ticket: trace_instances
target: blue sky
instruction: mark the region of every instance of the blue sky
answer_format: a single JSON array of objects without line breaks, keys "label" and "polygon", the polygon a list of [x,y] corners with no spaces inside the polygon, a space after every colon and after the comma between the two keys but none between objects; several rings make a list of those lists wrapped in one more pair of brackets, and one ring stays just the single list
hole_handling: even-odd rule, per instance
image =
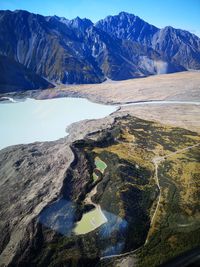
[{"label": "blue sky", "polygon": [[0,0],[0,9],[8,9],[12,10],[19,9],[23,9],[32,12],[44,15],[56,15],[65,17],[70,19],[78,16],[82,18],[85,17],[89,18],[94,22],[109,15],[113,15],[117,14],[121,11],[125,11],[137,15],[146,21],[159,27],[162,27],[170,25],[174,27],[188,30],[200,36],[200,0]]}]

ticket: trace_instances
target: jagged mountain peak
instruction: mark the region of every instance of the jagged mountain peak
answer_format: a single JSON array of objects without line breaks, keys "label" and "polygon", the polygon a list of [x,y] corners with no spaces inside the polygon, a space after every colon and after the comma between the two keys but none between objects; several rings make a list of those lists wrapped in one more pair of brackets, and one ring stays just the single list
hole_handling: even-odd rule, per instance
[{"label": "jagged mountain peak", "polygon": [[123,19],[132,19],[132,20],[136,18],[140,18],[139,17],[131,13],[130,13],[123,11],[115,15],[109,15],[107,16],[103,19],[99,20],[100,21],[108,20]]},{"label": "jagged mountain peak", "polygon": [[[18,9],[16,10],[14,10],[13,13],[20,14],[34,14],[29,12],[30,11]],[[12,12],[11,10],[10,12]]]},{"label": "jagged mountain peak", "polygon": [[116,16],[125,16],[134,17],[136,16],[132,13],[126,12],[127,11],[122,11]]},{"label": "jagged mountain peak", "polygon": [[171,26],[164,27],[162,30],[148,23],[136,16],[125,12],[122,12],[118,14],[119,15],[106,17],[106,18],[97,22],[95,26],[106,32],[112,36],[124,40],[136,41],[145,46],[153,48],[155,51],[159,52],[164,60],[170,61],[174,64],[179,65],[187,69],[200,69],[200,38],[189,32],[184,30],[176,29]]},{"label": "jagged mountain peak", "polygon": [[77,16],[76,18],[69,20],[71,19],[67,19],[64,17],[56,17],[57,21],[58,21],[64,24],[70,28],[73,29],[77,30],[77,29],[82,31],[82,32],[86,30],[88,28],[92,26],[93,26],[93,22],[90,20],[86,18],[83,18],[83,19]]},{"label": "jagged mountain peak", "polygon": [[154,26],[149,24],[137,16],[134,15],[126,12],[121,12],[117,15],[113,16],[109,16],[104,19],[101,20],[96,23],[95,26],[105,31],[111,35],[120,39],[125,39],[135,41],[139,41],[145,39],[146,41],[145,45],[150,45],[148,38],[150,36],[152,37],[159,30],[158,28]]},{"label": "jagged mountain peak", "polygon": [[146,22],[138,16],[132,13],[128,13],[128,12],[123,11],[121,12],[117,15],[113,16],[116,18],[118,18],[118,19],[127,21],[129,23],[135,23],[137,21],[142,21],[148,24],[147,22]]},{"label": "jagged mountain peak", "polygon": [[102,23],[109,22],[109,23],[116,22],[121,23],[122,20],[124,24],[122,25],[126,26],[126,24],[129,24],[130,27],[132,23],[133,24],[139,21],[141,22],[139,23],[143,23],[155,28],[158,29],[157,27],[148,23],[139,17],[134,14],[123,11],[116,15],[110,15],[106,17],[105,18],[98,21],[95,25],[104,24]]},{"label": "jagged mountain peak", "polygon": [[[13,11],[0,11],[0,55],[7,57],[13,62],[19,63],[26,68],[20,73],[25,74],[24,70],[28,70],[53,82],[62,83],[98,83],[104,81],[106,77],[115,80],[127,79],[146,76],[159,73],[165,73],[181,71],[187,69],[200,69],[200,39],[196,36],[186,31],[175,29],[170,26],[160,29],[146,22],[137,16],[126,12],[121,12],[117,15],[113,16],[109,16],[99,21],[95,25],[90,19],[77,17],[71,20],[63,17],[53,16],[43,16],[35,14],[22,10]],[[18,65],[13,63],[16,69]],[[7,61],[2,58],[2,62]]]},{"label": "jagged mountain peak", "polygon": [[193,33],[190,32],[186,30],[178,28],[175,28],[171,26],[165,26],[165,27],[160,29],[160,31],[168,33],[170,33],[182,35],[193,36],[194,38],[198,38],[199,40],[199,37]]},{"label": "jagged mountain peak", "polygon": [[87,28],[91,26],[93,26],[93,22],[90,20],[86,18],[81,19],[81,18],[77,16],[77,17],[71,20],[70,21],[71,26],[76,28],[81,27]]}]

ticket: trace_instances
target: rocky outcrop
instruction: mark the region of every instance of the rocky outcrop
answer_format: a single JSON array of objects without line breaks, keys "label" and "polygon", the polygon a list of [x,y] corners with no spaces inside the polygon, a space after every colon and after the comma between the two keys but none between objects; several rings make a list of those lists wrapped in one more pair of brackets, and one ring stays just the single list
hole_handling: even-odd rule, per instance
[{"label": "rocky outcrop", "polygon": [[[102,177],[97,182],[93,181],[92,175],[94,168],[94,159],[98,154],[102,157],[101,153],[95,153],[95,149],[106,148],[116,144],[116,138],[120,138],[119,124],[122,120],[114,121],[110,128],[98,132],[99,127],[108,127],[105,119],[95,125],[96,131],[82,140],[76,141],[71,144],[64,139],[54,142],[15,146],[2,150],[0,154],[1,174],[1,206],[0,210],[2,218],[0,230],[2,237],[0,245],[1,250],[0,261],[0,266],[59,266],[72,264],[76,266],[95,266],[101,256],[127,251],[131,248],[136,248],[143,243],[147,234],[149,222],[149,209],[156,197],[153,191],[145,193],[152,196],[147,205],[140,211],[136,204],[145,200],[146,197],[139,188],[151,182],[151,171],[144,168],[138,171],[135,165],[119,158],[113,153],[106,153],[104,159],[109,165],[108,169]],[[87,234],[78,236],[73,235],[73,228],[87,208],[84,204],[85,195],[94,187],[95,183],[98,183],[97,194],[94,201],[100,203],[108,219],[107,223]],[[133,190],[129,186],[131,178],[140,187]],[[137,180],[142,173],[146,178],[141,182]],[[127,171],[122,167],[128,163]],[[134,200],[135,205],[131,205],[130,199]],[[137,230],[142,232],[138,239]],[[111,207],[109,197],[113,198]],[[69,139],[73,141],[73,135]],[[72,156],[69,145],[73,152]],[[117,194],[118,188],[121,193]],[[133,240],[131,233],[135,236]],[[134,219],[131,214],[135,214]]]},{"label": "rocky outcrop", "polygon": [[187,31],[182,30],[171,27],[167,27],[160,29],[154,26],[149,24],[138,17],[134,15],[122,11],[119,15],[113,16],[109,16],[102,20],[101,20],[94,25],[106,32],[112,36],[116,37],[123,40],[127,40],[136,41],[153,49],[160,54],[162,58],[165,62],[169,62],[176,66],[180,66],[186,69],[200,69],[200,39],[196,36]]},{"label": "rocky outcrop", "polygon": [[159,28],[149,24],[137,16],[130,14],[126,12],[121,12],[117,15],[113,16],[107,16],[106,18],[99,21],[95,24],[96,27],[101,29],[111,35],[123,40],[130,40],[145,44],[145,45],[150,47],[151,45],[151,38],[153,38],[154,34],[158,32]]},{"label": "rocky outcrop", "polygon": [[[41,232],[41,227],[38,228],[38,223],[34,224],[40,213],[47,205],[51,207],[50,203],[60,199],[63,183],[66,176],[69,177],[70,171],[66,172],[74,160],[74,154],[70,148],[70,144],[77,139],[82,139],[88,132],[99,130],[109,126],[112,122],[112,117],[107,120],[101,120],[88,122],[86,121],[72,125],[67,131],[71,134],[67,137],[54,142],[36,143],[28,145],[20,145],[6,148],[0,151],[0,217],[1,215],[0,228],[1,237],[0,242],[0,266],[15,266],[17,262],[24,266],[24,261],[30,262],[31,256],[29,248],[32,247],[33,251],[32,255],[39,250],[43,240],[43,236]],[[53,238],[56,232],[52,232],[49,236]],[[77,195],[72,191],[72,194],[76,199]],[[33,242],[35,235],[38,238]]]},{"label": "rocky outcrop", "polygon": [[[11,67],[5,70],[5,76],[12,79],[16,72],[16,64],[21,64],[19,68],[25,67],[20,73],[25,71],[38,76],[31,78],[35,81],[34,85],[23,81],[27,79],[25,74],[20,76],[18,72],[17,86],[23,89],[32,88],[43,88],[44,84],[44,80],[38,80],[44,78],[53,83],[75,84],[90,83],[100,83],[104,81],[108,78],[114,80],[121,80],[157,74],[176,72],[188,69],[200,69],[200,41],[198,37],[188,32],[168,27],[161,30],[145,22],[136,16],[123,12],[116,16],[110,16],[94,24],[90,20],[77,18],[70,20],[56,16],[50,17],[46,17],[19,10],[14,12],[8,11],[0,11],[0,51],[2,66],[6,66],[9,59]],[[3,89],[5,81],[1,76],[0,84]],[[8,85],[12,85],[11,81]]]},{"label": "rocky outcrop", "polygon": [[94,66],[90,56],[86,54],[82,47],[83,46],[82,42],[74,30],[55,17],[46,18],[42,16],[29,13],[25,11],[15,11],[17,12],[2,11],[0,14],[1,34],[0,47],[0,54],[8,57],[22,64],[27,68],[35,73],[52,81],[67,83],[94,83],[103,81],[103,75],[97,65]]},{"label": "rocky outcrop", "polygon": [[31,89],[40,89],[53,88],[54,86],[49,82],[29,69],[28,70],[25,66],[6,56],[1,56],[0,54],[0,70],[1,68],[0,77],[0,91],[1,93],[14,92]]},{"label": "rocky outcrop", "polygon": [[[184,129],[166,126],[136,118],[118,111],[107,118],[77,123],[69,128],[70,136],[54,142],[37,143],[6,148],[0,151],[0,211],[1,221],[0,225],[1,243],[0,266],[97,266],[116,266],[115,257],[107,260],[108,255],[122,254],[122,259],[133,263],[136,257],[138,265],[142,266],[149,261],[153,264],[160,263],[186,249],[191,248],[199,244],[198,221],[194,220],[194,229],[190,231],[191,224],[188,225],[188,231],[181,233],[179,225],[182,221],[182,216],[173,216],[180,213],[191,221],[190,210],[196,219],[198,203],[196,199],[198,187],[196,185],[188,189],[187,183],[182,182],[181,167],[187,170],[190,165],[192,175],[186,172],[192,183],[197,183],[196,177],[199,158],[198,153],[198,145],[200,138],[198,134]],[[88,210],[84,200],[95,186],[97,190],[91,201],[100,205],[107,219],[107,223],[86,234],[80,235],[75,235],[73,230],[77,221],[81,219],[84,212]],[[101,159],[107,167],[100,176],[97,172],[98,179],[94,181],[93,174],[96,168],[95,158]],[[170,250],[172,242],[177,242],[176,249]],[[159,253],[162,248],[166,248],[165,253]],[[189,151],[182,144],[187,144]],[[162,196],[158,202],[158,194]],[[187,195],[187,189],[192,191]],[[155,165],[156,158],[159,166]],[[186,207],[189,213],[185,213]],[[136,254],[137,248],[140,254]]]}]

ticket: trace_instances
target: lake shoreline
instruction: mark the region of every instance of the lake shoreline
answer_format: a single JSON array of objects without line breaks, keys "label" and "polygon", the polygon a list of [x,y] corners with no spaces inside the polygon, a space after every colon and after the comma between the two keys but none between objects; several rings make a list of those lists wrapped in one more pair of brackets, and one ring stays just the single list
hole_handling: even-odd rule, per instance
[{"label": "lake shoreline", "polygon": [[196,102],[200,101],[200,77],[199,73],[191,71],[186,72],[151,76],[144,79],[135,79],[120,81],[116,81],[111,83],[91,84],[69,85],[58,85],[54,88],[50,89],[45,89],[31,90],[16,92],[12,92],[4,94],[0,94],[0,97],[11,97],[17,100],[18,99],[22,100],[26,98],[43,99],[47,99],[64,97],[85,98],[93,102],[108,105],[117,105],[155,101],[187,101]]},{"label": "lake shoreline", "polygon": [[[197,124],[199,116],[199,105],[196,106],[191,104],[186,105],[180,104],[170,105],[172,104],[161,105],[163,104],[149,105],[145,104],[139,106],[129,105],[120,108],[104,118],[100,119],[90,119],[73,123],[67,126],[68,136],[52,142],[37,142],[25,145],[19,145],[8,147],[0,151],[0,156],[3,162],[12,166],[16,163],[20,164],[19,159],[24,158],[25,154],[28,162],[29,158],[33,163],[37,165],[37,168],[30,169],[32,165],[21,164],[20,171],[26,173],[30,173],[30,177],[24,176],[25,182],[35,179],[34,184],[34,189],[32,194],[26,191],[19,196],[24,198],[23,199],[21,208],[25,208],[25,214],[22,221],[19,213],[20,229],[20,233],[18,227],[14,228],[9,243],[8,243],[2,256],[6,263],[7,259],[7,255],[9,255],[10,261],[16,255],[19,244],[26,232],[27,227],[38,215],[42,210],[56,199],[60,193],[66,173],[75,157],[71,148],[72,143],[78,140],[83,140],[86,136],[90,137],[92,133],[100,133],[103,129],[107,129],[111,128],[115,119],[125,116],[128,114],[140,118],[143,116],[147,120],[161,122],[162,124],[169,125],[174,122],[176,127],[188,128],[196,131],[196,128],[191,128],[191,117],[194,122],[194,126]],[[26,206],[28,202],[29,198],[35,196],[35,201],[32,214],[29,214]],[[28,96],[27,93],[22,93],[9,94],[10,97],[24,99]],[[37,91],[32,95],[30,93],[29,97],[35,94],[35,98],[43,96],[43,99],[56,98],[51,95],[46,95],[46,98]],[[39,174],[35,172],[41,168],[42,169],[50,171]],[[8,208],[9,213],[11,209],[16,210],[17,202]],[[13,174],[9,173],[10,177],[6,179],[13,180]],[[43,197],[41,201],[37,203],[39,195]],[[188,112],[187,120],[184,119]],[[45,191],[45,188],[49,188],[49,191]],[[48,169],[50,164],[52,169]],[[56,97],[64,97],[60,95]],[[13,193],[17,194],[17,191]],[[15,105],[14,103],[10,105]],[[37,155],[35,156],[35,151]]]},{"label": "lake shoreline", "polygon": [[99,119],[109,115],[115,111],[117,107],[93,103],[87,99],[77,98],[63,98],[47,99],[46,101],[29,98],[23,99],[23,101],[15,101],[10,96],[7,100],[5,97],[5,102],[0,104],[0,115],[2,130],[0,134],[0,141],[1,139],[0,147],[1,149],[11,145],[26,144],[38,141],[38,142],[53,141],[64,137],[68,134],[66,130],[67,127],[82,120],[95,119]]},{"label": "lake shoreline", "polygon": [[[97,104],[116,106],[118,105],[122,106],[129,105],[139,104],[143,105],[148,104],[166,104],[189,104],[200,105],[200,99],[198,100],[193,101],[187,100],[189,101],[183,100],[168,100],[162,99],[164,100],[154,99],[145,100],[133,101],[119,101],[121,102],[110,101],[99,99],[94,96],[90,97],[92,96],[83,93],[65,92],[63,93],[65,94],[59,94],[60,90],[53,92],[55,95],[54,94],[52,98],[52,92],[49,92],[49,88],[44,90],[28,91],[8,93],[4,94],[0,94],[0,102],[1,100],[3,104],[4,103],[4,99],[9,101],[13,103],[26,101],[27,99],[42,100],[46,100],[62,98],[75,98],[86,99],[91,102]],[[45,97],[43,94],[45,92]],[[46,92],[47,89],[48,92]]]}]

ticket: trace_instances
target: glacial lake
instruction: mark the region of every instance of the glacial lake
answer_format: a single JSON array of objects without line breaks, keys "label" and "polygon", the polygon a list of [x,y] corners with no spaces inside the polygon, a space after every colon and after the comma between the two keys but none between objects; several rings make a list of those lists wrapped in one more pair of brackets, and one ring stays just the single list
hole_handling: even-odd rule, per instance
[{"label": "glacial lake", "polygon": [[[0,120],[1,124],[0,139],[0,150],[8,146],[19,144],[26,144],[38,141],[52,141],[67,136],[66,127],[75,122],[87,119],[97,119],[105,117],[116,110],[116,106],[111,106],[93,103],[85,99],[77,98],[59,98],[43,100],[37,100],[28,98],[24,101],[16,102],[11,99],[9,103],[4,102],[0,103]],[[85,234],[95,229],[107,221],[106,217],[101,210],[100,205],[99,207],[83,215],[83,217],[80,222],[78,222],[75,228],[75,234]]]},{"label": "glacial lake", "polygon": [[43,100],[27,99],[24,101],[12,103],[0,103],[0,121],[1,125],[0,138],[0,150],[11,145],[31,143],[37,141],[54,141],[67,135],[66,128],[68,126],[72,123],[87,119],[97,119],[105,117],[116,110],[116,106],[111,106],[93,103],[85,99],[77,98],[59,98]]},{"label": "glacial lake", "polygon": [[104,214],[99,205],[94,209],[84,214],[82,218],[77,224],[74,230],[74,232],[76,235],[85,234],[90,232],[97,228],[108,221]]}]

